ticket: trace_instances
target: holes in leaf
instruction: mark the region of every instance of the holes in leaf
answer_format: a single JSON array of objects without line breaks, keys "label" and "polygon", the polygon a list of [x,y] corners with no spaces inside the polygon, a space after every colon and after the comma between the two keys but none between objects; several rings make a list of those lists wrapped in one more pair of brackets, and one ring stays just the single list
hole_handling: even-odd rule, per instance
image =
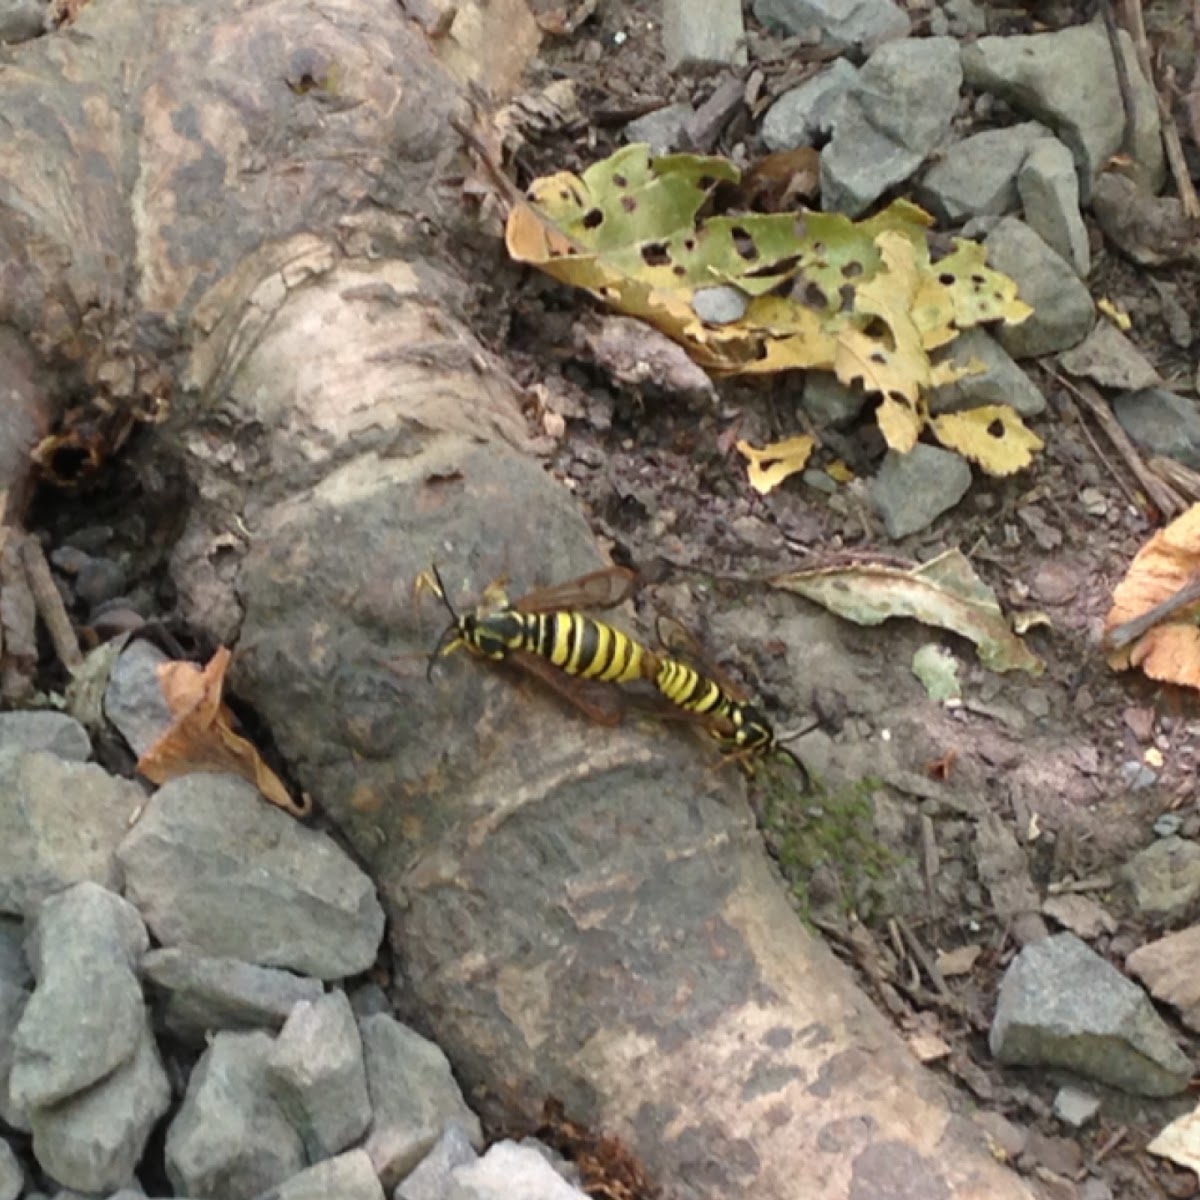
[{"label": "holes in leaf", "polygon": [[944,272],[938,275],[938,281],[942,286],[947,287],[953,286],[956,280],[954,275],[948,272]]},{"label": "holes in leaf", "polygon": [[603,224],[604,218],[603,212],[597,208],[593,208],[583,215],[582,222],[583,228],[591,230],[596,228]]},{"label": "holes in leaf", "polygon": [[856,293],[855,289],[852,285],[846,284],[840,287],[838,292],[839,302],[838,312],[848,312],[853,309]]},{"label": "holes in leaf", "polygon": [[641,248],[641,256],[646,265],[652,267],[668,265],[671,261],[667,244],[662,242],[645,243]]},{"label": "holes in leaf", "polygon": [[627,177],[620,173],[616,173],[613,177],[613,182],[616,187],[620,188],[624,188],[628,187],[628,181]]},{"label": "holes in leaf", "polygon": [[637,207],[637,200],[632,196],[627,195],[622,197],[620,202],[622,210],[626,213],[633,213]]},{"label": "holes in leaf", "polygon": [[742,259],[748,262],[756,261],[759,256],[759,252],[752,236],[744,227],[734,226],[730,231],[735,250]]},{"label": "holes in leaf", "polygon": [[863,272],[863,268],[862,264],[856,261],[850,261],[843,266],[841,273],[844,279],[853,279],[859,277]]},{"label": "holes in leaf", "polygon": [[1003,422],[998,418],[991,421],[987,427],[987,432],[990,436],[999,440],[1005,436],[1005,428]]},{"label": "holes in leaf", "polygon": [[796,302],[816,311],[825,311],[829,306],[829,298],[823,289],[812,280],[805,282],[794,297]]}]

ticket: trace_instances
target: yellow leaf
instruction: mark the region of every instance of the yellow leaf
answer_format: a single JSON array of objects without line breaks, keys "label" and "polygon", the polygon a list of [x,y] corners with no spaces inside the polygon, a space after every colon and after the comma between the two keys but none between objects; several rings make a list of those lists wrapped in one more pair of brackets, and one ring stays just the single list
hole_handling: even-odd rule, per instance
[{"label": "yellow leaf", "polygon": [[825,469],[827,474],[837,483],[844,484],[851,482],[855,477],[854,471],[840,459],[835,459]]},{"label": "yellow leaf", "polygon": [[802,470],[807,463],[815,444],[815,439],[807,435],[800,435],[758,448],[745,441],[738,441],[735,448],[749,461],[748,476],[752,487],[761,494],[766,495],[791,475]]},{"label": "yellow leaf", "polygon": [[920,430],[922,421],[921,417],[913,407],[899,402],[886,396],[878,408],[876,418],[880,431],[889,447],[901,453],[908,453],[916,443]]},{"label": "yellow leaf", "polygon": [[1126,333],[1132,326],[1132,321],[1128,314],[1105,296],[1096,302],[1096,309],[1121,331]]},{"label": "yellow leaf", "polygon": [[1002,405],[988,405],[958,413],[946,414],[932,419],[930,425],[941,443],[977,463],[989,474],[1001,476],[1011,474],[1028,466],[1034,453],[1042,448],[1043,442],[1025,426],[1018,415],[1009,407]]}]

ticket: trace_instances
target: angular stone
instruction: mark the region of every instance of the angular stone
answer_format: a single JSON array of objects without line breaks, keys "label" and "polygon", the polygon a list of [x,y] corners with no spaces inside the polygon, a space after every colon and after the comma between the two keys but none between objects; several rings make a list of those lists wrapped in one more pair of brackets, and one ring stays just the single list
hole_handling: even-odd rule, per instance
[{"label": "angular stone", "polygon": [[1090,333],[1078,346],[1058,356],[1060,365],[1070,375],[1087,378],[1104,387],[1138,390],[1155,387],[1163,382],[1152,365],[1123,333],[1107,320],[1099,320]]},{"label": "angular stone", "polygon": [[303,1144],[270,1092],[266,1072],[273,1039],[263,1033],[218,1033],[193,1070],[183,1102],[166,1135],[166,1169],[177,1195],[213,1196],[226,1200],[249,1200],[295,1176],[304,1166]]},{"label": "angular stone", "polygon": [[300,977],[286,971],[262,967],[226,958],[212,958],[175,949],[150,950],[142,959],[142,976],[167,994],[162,1024],[172,1035],[186,1042],[203,1045],[209,1033],[220,1031],[280,1030],[296,1003],[319,999],[325,990],[318,980]]},{"label": "angular stone", "polygon": [[141,1035],[132,1058],[94,1086],[52,1107],[30,1109],[34,1154],[43,1169],[58,1182],[89,1194],[106,1193],[131,1182],[152,1130],[170,1106],[171,1092],[148,1022],[143,1021]]},{"label": "angular stone", "polygon": [[13,1043],[15,1032],[30,995],[30,991],[0,979],[0,1120],[12,1128],[28,1132],[29,1126],[27,1108],[12,1101],[10,1082],[11,1067],[15,1051]]},{"label": "angular stone", "polygon": [[[1122,142],[1125,118],[1112,51],[1103,25],[1098,20],[1089,25],[1073,26],[1059,31],[1029,35],[981,38],[963,48],[962,65],[966,83],[999,95],[1016,108],[1048,124],[1070,148],[1080,174],[1081,193],[1086,201],[1093,182]],[[1135,98],[1134,129],[1134,158],[1142,165],[1155,188],[1161,185],[1165,172],[1157,103],[1150,85],[1141,72],[1129,37],[1121,30],[1120,42]]]},{"label": "angular stone", "polygon": [[662,14],[662,44],[668,70],[707,65],[742,65],[746,64],[745,29],[740,0],[664,0]]},{"label": "angular stone", "polygon": [[451,1121],[460,1124],[476,1148],[482,1147],[482,1132],[478,1118],[466,1105],[444,1053],[437,1046],[388,1015],[366,1017],[359,1021],[374,1119],[365,1147],[385,1187],[390,1190],[426,1155]]},{"label": "angular stone", "polygon": [[308,1161],[317,1162],[331,1157],[358,1141],[371,1124],[372,1116],[361,1037],[349,999],[343,991],[335,990],[312,1002],[297,1003],[276,1040],[268,1060],[268,1078],[272,1093],[303,1141]]},{"label": "angular stone", "polygon": [[384,1192],[367,1153],[360,1149],[329,1159],[311,1167],[292,1177],[272,1193],[273,1200],[384,1200]]},{"label": "angular stone", "polygon": [[32,912],[42,899],[86,878],[115,890],[121,883],[114,850],[128,830],[130,820],[144,802],[144,793],[136,784],[109,776],[100,766],[68,762],[46,752],[28,752],[0,750],[0,912],[22,915]]},{"label": "angular stone", "polygon": [[478,1157],[467,1135],[457,1123],[450,1123],[431,1150],[412,1172],[405,1177],[396,1189],[393,1200],[443,1200],[449,1185],[450,1176],[455,1168],[474,1162]]},{"label": "angular stone", "polygon": [[867,402],[866,393],[843,384],[831,372],[810,372],[804,380],[804,389],[801,402],[806,412],[819,427],[837,427],[849,425],[859,416]]},{"label": "angular stone", "polygon": [[890,187],[908,178],[947,134],[957,107],[962,78],[958,43],[952,38],[923,38],[884,43],[871,55],[837,110],[833,137],[822,152],[820,174],[823,206],[856,217]]},{"label": "angular stone", "polygon": [[883,520],[890,538],[898,539],[925,528],[960,501],[969,489],[972,477],[970,467],[958,454],[918,442],[907,455],[889,450],[870,488],[871,503]]},{"label": "angular stone", "polygon": [[1132,890],[1134,900],[1141,914],[1163,921],[1177,920],[1194,913],[1200,903],[1200,844],[1175,835],[1159,839],[1135,854],[1120,870],[1120,874]]},{"label": "angular stone", "polygon": [[627,143],[648,143],[653,155],[663,155],[675,152],[682,147],[686,128],[695,111],[689,103],[679,103],[663,107],[636,119],[625,126],[624,133]]},{"label": "angular stone", "polygon": [[916,190],[917,199],[944,220],[956,224],[978,215],[1003,215],[1016,209],[1018,202],[1018,175],[1032,146],[1046,138],[1047,130],[1036,121],[980,132],[951,145],[926,172]]},{"label": "angular stone", "polygon": [[1000,1062],[1010,1065],[1062,1067],[1136,1095],[1167,1096],[1183,1092],[1191,1075],[1191,1063],[1142,991],[1072,933],[1062,933],[1026,945],[1009,967],[1000,986],[997,1008],[989,1038],[990,1049]]},{"label": "angular stone", "polygon": [[13,1103],[24,1108],[56,1104],[98,1082],[132,1058],[142,1038],[146,1013],[135,967],[148,945],[148,936],[136,910],[123,899],[88,881],[44,901],[32,924],[29,948],[37,983],[13,1038],[14,1058],[9,1082]]},{"label": "angular stone", "polygon": [[837,48],[868,47],[893,39],[907,37],[910,30],[910,21],[903,9],[889,0],[859,0],[853,4],[841,0],[754,0],[755,17],[766,26],[793,35],[807,35],[817,30],[822,44]]},{"label": "angular stone", "polygon": [[829,134],[832,129],[838,104],[857,79],[857,69],[844,59],[840,58],[819,74],[781,95],[764,116],[760,132],[765,145],[773,152],[813,145],[816,139]]},{"label": "angular stone", "polygon": [[1086,278],[1090,270],[1090,246],[1080,210],[1079,183],[1073,157],[1065,145],[1056,138],[1046,137],[1035,142],[1028,152],[1017,176],[1017,191],[1020,197],[1025,221],[1046,243],[1073,266],[1080,278]]},{"label": "angular stone", "polygon": [[16,1200],[21,1194],[24,1182],[24,1172],[18,1159],[7,1141],[0,1139],[0,1200]]},{"label": "angular stone", "polygon": [[18,987],[25,987],[33,982],[33,976],[24,952],[25,924],[21,919],[13,917],[0,917],[0,979]]},{"label": "angular stone", "polygon": [[1039,389],[997,341],[983,328],[971,328],[962,333],[947,348],[946,359],[963,367],[974,360],[985,368],[980,374],[965,376],[956,382],[936,388],[930,395],[930,411],[935,414],[965,410],[987,404],[1006,404],[1022,416],[1037,416],[1046,409],[1046,401]]},{"label": "angular stone", "polygon": [[34,39],[41,35],[45,30],[44,22],[48,17],[43,5],[37,0],[5,0],[0,5],[0,44],[14,44]]},{"label": "angular stone", "polygon": [[537,1149],[506,1140],[493,1145],[484,1156],[474,1163],[457,1168],[452,1172],[445,1200],[508,1200],[518,1195],[524,1200],[584,1200],[585,1194],[565,1181]]},{"label": "angular stone", "polygon": [[329,837],[302,826],[263,800],[252,786],[230,776],[195,774],[175,779],[160,788],[117,851],[126,875],[126,894],[135,902],[161,944],[291,970],[324,980],[359,974],[372,964],[383,933],[384,917],[371,880]]},{"label": "angular stone", "polygon": [[140,758],[172,725],[173,718],[158,682],[157,669],[169,660],[157,646],[145,639],[136,639],[126,646],[113,665],[104,694],[104,715],[117,729]]},{"label": "angular stone", "polygon": [[53,711],[28,710],[0,713],[0,747],[7,749],[21,749],[27,752],[44,751],[64,760],[85,762],[92,757],[91,741],[84,726],[67,714]]},{"label": "angular stone", "polygon": [[1137,948],[1126,958],[1126,969],[1142,981],[1156,1000],[1176,1008],[1184,1024],[1195,1031],[1200,1031],[1200,926],[1192,926],[1186,929],[1172,933]]},{"label": "angular stone", "polygon": [[997,340],[1016,360],[1068,349],[1083,340],[1094,323],[1094,307],[1090,294],[1071,265],[1054,251],[1029,227],[1015,218],[1006,217],[999,222],[986,239],[988,264],[1017,281],[1019,298],[1033,307],[1033,312],[1022,324],[1000,327],[996,332]]},{"label": "angular stone", "polygon": [[1114,414],[1127,435],[1142,449],[1152,454],[1173,458],[1194,470],[1200,470],[1200,403],[1158,387],[1120,394],[1113,402]]}]

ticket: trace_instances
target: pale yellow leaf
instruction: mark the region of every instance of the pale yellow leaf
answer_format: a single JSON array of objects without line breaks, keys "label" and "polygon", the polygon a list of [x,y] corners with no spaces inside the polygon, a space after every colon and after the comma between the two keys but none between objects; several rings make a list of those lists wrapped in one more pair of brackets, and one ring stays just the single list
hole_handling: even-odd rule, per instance
[{"label": "pale yellow leaf", "polygon": [[745,441],[737,441],[736,448],[748,461],[748,476],[752,487],[761,494],[767,494],[791,475],[802,470],[807,463],[815,444],[815,439],[807,435],[800,435],[758,448]]},{"label": "pale yellow leaf", "polygon": [[987,473],[998,476],[1009,475],[1028,466],[1035,452],[1043,447],[1043,441],[1026,427],[1013,409],[1003,405],[987,405],[962,412],[946,414],[931,419],[930,424],[940,443],[980,465]]}]

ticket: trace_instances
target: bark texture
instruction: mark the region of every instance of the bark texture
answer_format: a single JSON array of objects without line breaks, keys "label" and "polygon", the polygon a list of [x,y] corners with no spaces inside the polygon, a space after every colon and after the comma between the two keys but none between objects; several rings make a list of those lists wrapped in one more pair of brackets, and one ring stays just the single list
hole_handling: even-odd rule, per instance
[{"label": "bark texture", "polygon": [[78,388],[138,405],[170,392],[172,413],[150,449],[161,471],[185,476],[193,495],[173,564],[182,605],[195,624],[239,649],[237,684],[268,721],[297,775],[371,865],[389,906],[406,1014],[436,1037],[489,1117],[531,1119],[547,1094],[563,1099],[571,1115],[624,1138],[672,1198],[1018,1200],[1026,1186],[997,1163],[821,944],[797,922],[758,845],[740,782],[676,729],[591,727],[535,687],[452,657],[428,686],[424,658],[446,615],[411,602],[414,574],[436,560],[460,597],[506,571],[518,590],[593,569],[597,551],[571,496],[529,455],[515,388],[459,318],[468,290],[441,246],[455,218],[441,206],[437,187],[456,142],[447,120],[464,106],[421,33],[391,0],[215,0],[208,4],[107,0],[86,9],[74,33],[22,46],[0,72],[0,320],[18,340],[13,359],[36,350],[53,396]]}]

